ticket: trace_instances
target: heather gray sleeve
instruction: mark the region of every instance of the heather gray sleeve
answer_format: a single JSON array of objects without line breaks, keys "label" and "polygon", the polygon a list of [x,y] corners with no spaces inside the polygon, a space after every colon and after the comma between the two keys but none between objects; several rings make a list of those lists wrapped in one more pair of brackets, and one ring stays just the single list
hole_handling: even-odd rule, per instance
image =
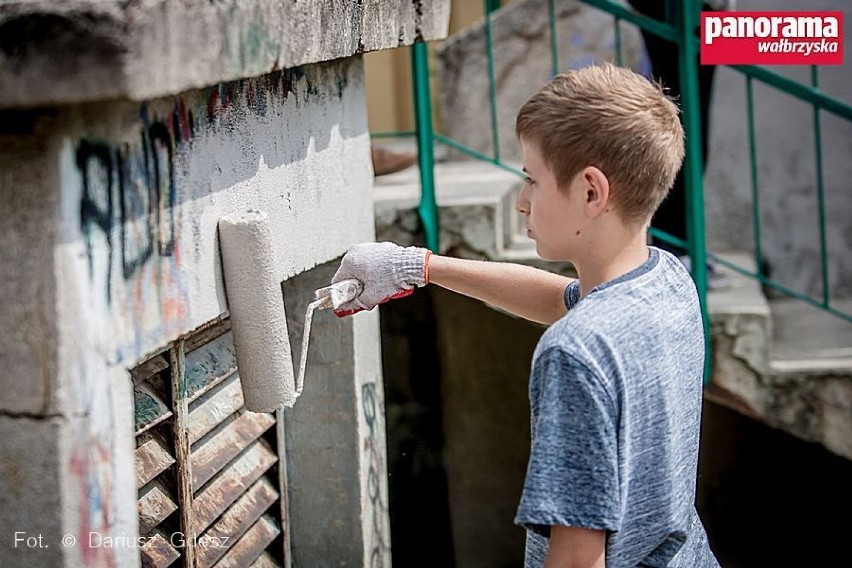
[{"label": "heather gray sleeve", "polygon": [[574,280],[565,287],[564,294],[564,303],[569,311],[579,300],[579,280]]},{"label": "heather gray sleeve", "polygon": [[530,395],[537,419],[532,425],[533,435],[531,454],[521,500],[515,522],[544,536],[549,536],[551,525],[572,526],[614,531],[620,528],[619,490],[615,412],[612,400],[597,377],[586,367],[560,348],[552,347],[538,355],[533,367]]}]

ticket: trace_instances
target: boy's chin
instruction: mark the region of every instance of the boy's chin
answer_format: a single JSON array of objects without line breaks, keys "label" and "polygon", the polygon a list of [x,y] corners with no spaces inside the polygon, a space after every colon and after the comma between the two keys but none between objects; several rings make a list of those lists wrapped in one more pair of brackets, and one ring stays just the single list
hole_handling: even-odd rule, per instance
[{"label": "boy's chin", "polygon": [[564,254],[547,248],[542,246],[539,242],[536,242],[536,251],[538,256],[543,260],[551,262],[564,262],[568,261]]}]

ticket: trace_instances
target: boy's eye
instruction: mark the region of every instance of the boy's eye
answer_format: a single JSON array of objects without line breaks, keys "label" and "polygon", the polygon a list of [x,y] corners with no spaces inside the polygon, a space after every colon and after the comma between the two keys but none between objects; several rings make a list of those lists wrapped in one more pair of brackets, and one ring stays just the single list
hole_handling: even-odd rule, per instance
[{"label": "boy's eye", "polygon": [[526,177],[524,181],[525,184],[530,185],[534,185],[535,183],[530,177]]}]

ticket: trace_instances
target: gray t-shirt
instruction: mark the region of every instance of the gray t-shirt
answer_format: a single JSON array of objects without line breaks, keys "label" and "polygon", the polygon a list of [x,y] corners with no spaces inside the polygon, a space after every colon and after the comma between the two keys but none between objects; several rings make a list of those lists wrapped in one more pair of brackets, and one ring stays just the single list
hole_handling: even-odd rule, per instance
[{"label": "gray t-shirt", "polygon": [[607,530],[606,567],[664,566],[698,568],[718,566],[694,506],[700,423],[704,353],[703,329],[697,293],[688,273],[674,256],[649,246],[649,259],[641,267],[593,289],[581,301],[577,281],[568,286],[564,295],[569,312],[543,334],[534,354],[530,385],[532,444],[527,474],[515,522],[527,529],[526,568],[541,567],[546,555],[551,524]]}]

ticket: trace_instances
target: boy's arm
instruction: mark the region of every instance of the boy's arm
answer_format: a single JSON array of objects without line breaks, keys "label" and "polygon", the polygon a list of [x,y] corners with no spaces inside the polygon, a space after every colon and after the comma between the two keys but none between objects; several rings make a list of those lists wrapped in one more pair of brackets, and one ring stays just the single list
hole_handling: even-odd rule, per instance
[{"label": "boy's arm", "polygon": [[595,530],[577,527],[551,526],[549,550],[543,568],[605,568],[605,554],[606,532],[602,530]]},{"label": "boy's arm", "polygon": [[415,247],[403,247],[388,242],[358,244],[349,249],[332,281],[354,278],[364,283],[364,292],[355,300],[336,309],[339,316],[363,310],[368,310],[383,302],[409,294],[416,288],[431,282],[448,289],[490,303],[518,316],[545,324],[553,323],[568,311],[564,303],[564,290],[572,279],[519,264],[468,260],[433,255],[426,249]]},{"label": "boy's arm", "polygon": [[567,313],[563,292],[572,279],[566,277],[520,264],[471,260],[431,255],[428,264],[429,281],[442,287],[483,301],[501,308],[517,316],[540,323],[551,324]]}]

